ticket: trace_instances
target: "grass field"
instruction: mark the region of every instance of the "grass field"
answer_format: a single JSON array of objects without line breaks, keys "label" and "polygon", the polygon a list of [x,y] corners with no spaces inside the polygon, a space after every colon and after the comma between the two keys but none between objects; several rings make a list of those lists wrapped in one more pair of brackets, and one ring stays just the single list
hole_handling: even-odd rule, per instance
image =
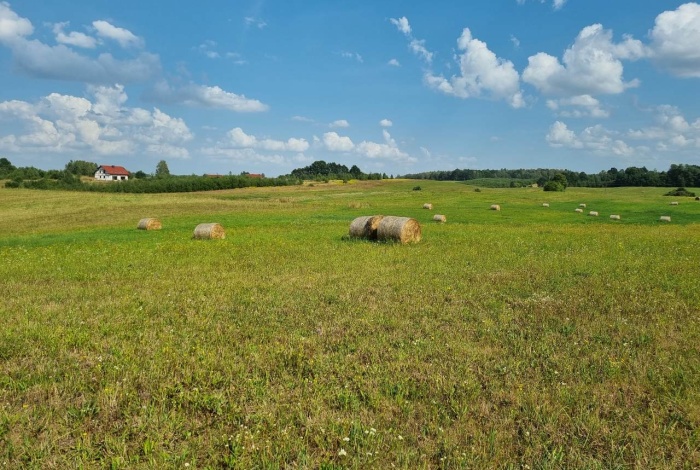
[{"label": "grass field", "polygon": [[[561,194],[534,189],[480,189],[463,184],[420,181],[421,191],[412,191],[416,181],[383,181],[168,195],[121,195],[0,189],[0,468],[357,468],[531,468],[699,468],[700,457],[700,201],[662,196],[668,188],[569,189]],[[354,217],[375,214],[411,216],[423,223],[423,240],[414,246],[350,240],[345,236]],[[228,232],[225,240],[191,240],[193,228],[201,222],[220,222]],[[135,230],[141,217],[159,217],[162,231]],[[574,213],[580,202],[601,217]],[[447,215],[447,224],[431,224],[433,214]],[[671,215],[672,223],[659,223],[660,215]]]}]

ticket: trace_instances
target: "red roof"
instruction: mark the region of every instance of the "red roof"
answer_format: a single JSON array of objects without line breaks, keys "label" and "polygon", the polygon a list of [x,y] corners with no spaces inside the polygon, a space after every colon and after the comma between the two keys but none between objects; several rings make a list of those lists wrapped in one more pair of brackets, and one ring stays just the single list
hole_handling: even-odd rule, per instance
[{"label": "red roof", "polygon": [[123,167],[121,166],[103,165],[98,168],[102,168],[107,174],[112,175],[119,175],[128,176],[129,172]]}]

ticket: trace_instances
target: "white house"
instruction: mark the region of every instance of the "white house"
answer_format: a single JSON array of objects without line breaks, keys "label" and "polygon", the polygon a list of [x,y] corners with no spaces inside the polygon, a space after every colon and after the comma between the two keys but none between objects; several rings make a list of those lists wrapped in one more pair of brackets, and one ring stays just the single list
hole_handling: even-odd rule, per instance
[{"label": "white house", "polygon": [[123,166],[100,165],[95,173],[95,179],[103,181],[115,181],[128,180],[129,176],[129,173]]}]

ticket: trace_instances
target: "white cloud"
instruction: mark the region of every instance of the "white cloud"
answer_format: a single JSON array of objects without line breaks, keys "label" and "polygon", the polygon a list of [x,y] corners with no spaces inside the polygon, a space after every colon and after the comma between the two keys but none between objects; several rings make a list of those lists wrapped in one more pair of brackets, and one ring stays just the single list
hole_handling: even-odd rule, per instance
[{"label": "white cloud", "polygon": [[[562,8],[567,1],[568,0],[553,0],[552,2],[552,6],[554,10],[558,10]],[[522,5],[524,4],[526,0],[516,0],[516,4]],[[539,3],[544,4],[546,0],[539,0]]]},{"label": "white cloud", "polygon": [[432,62],[433,56],[434,54],[428,50],[425,46],[425,40],[412,39],[409,44],[409,47],[413,53],[417,55],[422,58],[429,64]]},{"label": "white cloud", "polygon": [[259,18],[251,17],[245,17],[244,20],[246,26],[254,26],[258,28],[258,29],[262,29],[266,27],[267,23],[263,20]]},{"label": "white cloud", "polygon": [[354,52],[350,52],[344,51],[345,52],[341,52],[341,56],[345,58],[348,58],[353,59],[360,63],[363,63],[364,61],[362,57],[359,53]]},{"label": "white cloud", "polygon": [[377,143],[369,141],[364,141],[357,145],[355,151],[362,155],[372,159],[387,159],[397,161],[415,161],[415,159],[409,157],[409,155],[399,149],[395,141],[391,136],[388,131],[384,130],[382,132],[385,142],[386,143]]},{"label": "white cloud", "polygon": [[138,108],[128,108],[123,106],[127,98],[122,86],[111,87],[89,87],[88,91],[92,99],[52,93],[35,104],[17,101],[0,102],[0,120],[10,118],[18,124],[12,134],[0,135],[0,148],[6,151],[21,153],[41,152],[62,154],[91,153],[99,155],[131,155],[139,153],[176,158],[189,158],[189,153],[184,145],[193,139],[193,135],[182,119],[172,117],[156,108],[151,112]]},{"label": "white cloud", "polygon": [[523,80],[539,89],[543,94],[569,96],[603,94],[618,94],[631,87],[639,86],[636,79],[626,83],[623,78],[623,66],[621,60],[634,60],[647,56],[650,51],[639,41],[627,36],[619,43],[612,43],[612,32],[603,28],[599,23],[584,28],[577,37],[573,45],[565,51],[562,64],[557,58],[542,52],[528,58],[528,67],[523,71]]},{"label": "white cloud", "polygon": [[143,47],[143,40],[126,29],[115,26],[104,20],[98,20],[91,23],[99,36],[105,38],[113,40],[120,44],[120,46],[125,48],[132,47]]},{"label": "white cloud", "polygon": [[245,96],[226,91],[217,86],[207,86],[192,84],[186,85],[179,88],[174,88],[164,81],[160,81],[149,94],[150,99],[167,103],[179,103],[189,106],[209,108],[225,109],[236,112],[263,112],[268,110],[270,107],[258,100],[246,98]]},{"label": "white cloud", "polygon": [[412,31],[408,20],[405,16],[397,19],[390,18],[390,22],[396,26],[399,31],[408,36],[410,35]]},{"label": "white cloud", "polygon": [[589,95],[580,95],[567,98],[547,100],[547,106],[552,110],[556,112],[558,116],[579,118],[582,117],[605,118],[609,117],[609,112],[601,107],[600,101]]},{"label": "white cloud", "polygon": [[525,105],[523,94],[519,87],[519,75],[512,62],[497,57],[488,47],[486,43],[472,37],[471,31],[466,27],[458,40],[458,49],[464,52],[459,56],[460,74],[447,79],[441,76],[436,76],[429,72],[424,76],[428,86],[443,93],[461,98],[481,97],[486,94],[498,99],[505,99],[513,108],[519,108]]},{"label": "white cloud", "polygon": [[76,81],[84,83],[128,83],[147,80],[160,73],[160,60],[155,54],[143,53],[131,59],[115,59],[111,54],[103,53],[94,58],[85,56],[60,43],[61,39],[66,43],[75,46],[79,45],[86,46],[90,45],[90,40],[78,34],[61,37],[58,45],[50,46],[39,41],[26,38],[34,31],[31,21],[20,17],[12,10],[7,2],[0,2],[0,42],[11,50],[15,68],[32,77],[59,80]]},{"label": "white cloud", "polygon": [[246,134],[241,128],[238,127],[231,130],[227,133],[228,141],[221,142],[219,147],[224,148],[251,148],[269,151],[284,151],[303,152],[309,149],[309,143],[304,139],[291,138],[286,141],[282,141],[270,139],[259,139],[255,136]]},{"label": "white cloud", "polygon": [[700,22],[700,5],[696,3],[686,3],[671,11],[666,11],[657,16],[654,27],[650,33],[652,54],[653,60],[662,67],[668,69],[672,74],[682,77],[700,77]]},{"label": "white cloud", "polygon": [[585,129],[578,134],[568,128],[566,124],[560,121],[556,121],[550,128],[549,132],[546,137],[546,141],[554,148],[563,148],[582,149],[589,150],[596,154],[603,155],[612,155],[620,157],[626,157],[631,156],[643,149],[632,147],[618,137],[620,133],[606,129],[600,125],[585,128]]},{"label": "white cloud", "polygon": [[391,58],[387,63],[388,65],[396,67],[400,67],[401,66],[398,60],[394,58]]},{"label": "white cloud", "polygon": [[19,38],[31,35],[34,30],[32,23],[28,19],[19,17],[15,12],[11,10],[9,3],[5,2],[0,2],[0,42],[7,44],[12,42]]},{"label": "white cloud", "polygon": [[510,39],[512,43],[516,49],[520,47],[520,41],[518,38],[511,34]]},{"label": "white cloud", "polygon": [[[232,160],[246,164],[257,163],[263,164],[263,163],[279,165],[286,164],[289,160],[280,154],[274,154],[260,153],[251,148],[230,148],[214,146],[200,148],[198,152],[203,155],[222,158],[228,160]],[[297,156],[293,158],[296,161],[299,157]]]},{"label": "white cloud", "polygon": [[383,119],[378,123],[383,127],[391,127],[393,126],[393,122],[391,120],[387,119]]},{"label": "white cloud", "polygon": [[335,132],[328,132],[323,135],[323,143],[326,149],[330,151],[339,152],[348,152],[352,151],[356,147],[352,141],[349,137],[339,135]]},{"label": "white cloud", "polygon": [[659,150],[667,150],[700,149],[700,118],[695,119],[693,122],[689,122],[683,115],[678,108],[672,106],[665,105],[655,108],[655,114],[656,125],[636,130],[628,130],[628,137],[635,140],[646,141]]},{"label": "white cloud", "polygon": [[342,120],[337,120],[329,124],[330,129],[331,128],[346,128],[350,127],[350,125],[348,121],[344,119],[340,119]]},{"label": "white cloud", "polygon": [[58,23],[53,26],[53,31],[56,36],[56,41],[61,44],[65,44],[88,49],[94,49],[97,45],[98,41],[94,38],[83,33],[73,31],[67,34],[64,32],[64,28],[68,26],[69,22],[65,22],[61,23]]},{"label": "white cloud", "polygon": [[299,122],[312,123],[316,122],[313,119],[306,117],[298,115],[296,115],[291,117],[291,120]]}]

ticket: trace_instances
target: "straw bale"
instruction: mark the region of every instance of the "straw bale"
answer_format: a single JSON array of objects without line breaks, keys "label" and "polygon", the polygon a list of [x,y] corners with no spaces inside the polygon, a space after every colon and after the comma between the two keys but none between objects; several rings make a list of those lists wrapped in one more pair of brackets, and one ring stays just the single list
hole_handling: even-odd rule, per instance
[{"label": "straw bale", "polygon": [[549,207],[549,203],[544,203],[543,202],[542,207]]},{"label": "straw bale", "polygon": [[676,201],[674,201],[669,204],[675,206],[676,206],[680,204]]},{"label": "straw bale", "polygon": [[621,220],[621,216],[616,214],[612,214],[614,215],[610,215],[610,219],[615,220]]},{"label": "straw bale", "polygon": [[595,216],[595,217],[599,216],[599,213],[596,211],[590,211],[588,215],[591,216]]},{"label": "straw bale", "polygon": [[378,240],[391,240],[403,243],[419,242],[421,239],[421,228],[419,223],[413,218],[404,217],[386,216],[380,221],[377,232]]},{"label": "straw bale", "polygon": [[494,204],[490,206],[490,210],[500,211],[501,210],[500,205],[496,204]]},{"label": "straw bale", "polygon": [[585,203],[581,203],[580,205],[579,203],[579,207],[584,208],[588,207],[587,206]]},{"label": "straw bale", "polygon": [[220,224],[216,223],[203,223],[198,225],[197,225],[194,231],[193,236],[194,239],[225,239],[225,233],[224,229]]},{"label": "straw bale", "polygon": [[137,225],[137,229],[144,230],[161,230],[162,226],[161,222],[157,219],[153,218],[142,218]]},{"label": "straw bale", "polygon": [[579,213],[583,213],[583,209],[579,208],[577,208],[576,207],[575,212]]},{"label": "straw bale", "polygon": [[661,216],[659,220],[662,222],[671,222],[671,217],[669,216]]},{"label": "straw bale", "polygon": [[446,217],[445,215],[441,215],[437,214],[433,216],[433,221],[438,222],[445,223],[446,221]]},{"label": "straw bale", "polygon": [[384,216],[380,215],[374,216],[365,216],[359,217],[353,220],[350,225],[349,232],[350,237],[359,238],[363,238],[373,240],[377,240],[377,230],[380,223]]},{"label": "straw bale", "polygon": [[424,205],[423,203],[423,209],[433,210],[431,209],[433,209],[433,205],[429,203],[425,203]]}]

